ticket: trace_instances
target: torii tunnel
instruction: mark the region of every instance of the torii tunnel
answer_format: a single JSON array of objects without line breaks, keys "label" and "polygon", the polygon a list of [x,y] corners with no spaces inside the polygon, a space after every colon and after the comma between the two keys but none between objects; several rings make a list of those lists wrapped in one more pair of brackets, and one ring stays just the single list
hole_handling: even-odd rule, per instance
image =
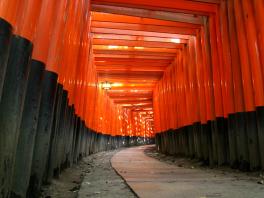
[{"label": "torii tunnel", "polygon": [[83,157],[96,152],[134,145],[155,143],[160,152],[173,155],[177,154],[199,159],[212,166],[226,165],[243,170],[259,170],[264,168],[264,0],[258,0],[27,0],[0,0],[0,185],[0,197],[26,197],[37,197],[42,183],[48,183],[54,175],[59,174],[60,170],[70,166]]}]

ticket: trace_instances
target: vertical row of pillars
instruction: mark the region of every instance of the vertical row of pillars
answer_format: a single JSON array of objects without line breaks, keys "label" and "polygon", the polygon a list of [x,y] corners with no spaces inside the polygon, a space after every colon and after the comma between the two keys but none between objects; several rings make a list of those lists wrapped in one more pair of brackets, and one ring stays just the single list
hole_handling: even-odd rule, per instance
[{"label": "vertical row of pillars", "polygon": [[[264,170],[264,117],[263,73],[262,69],[263,61],[263,32],[261,28],[263,1],[253,0],[229,0],[219,2],[218,11],[204,20],[204,25],[196,36],[195,44],[189,41],[188,47],[191,52],[196,48],[196,60],[193,59],[195,53],[184,54],[179,58],[184,58],[186,63],[180,61],[168,68],[167,73],[172,71],[176,78],[171,79],[165,76],[157,86],[154,96],[155,110],[160,119],[156,121],[156,130],[161,133],[156,136],[158,148],[161,152],[172,154],[178,154],[200,159],[212,166],[219,166],[227,164],[234,168],[245,170]],[[174,104],[169,106],[171,98]],[[167,130],[171,128],[176,130]]]},{"label": "vertical row of pillars", "polygon": [[86,126],[84,121],[75,113],[74,105],[70,105],[68,99],[68,93],[57,81],[58,77],[56,73],[45,70],[45,64],[37,60],[32,60],[31,55],[33,47],[32,43],[26,39],[12,34],[12,28],[10,24],[4,20],[0,19],[0,113],[0,198],[15,197],[39,197],[42,184],[46,184],[50,183],[53,177],[59,177],[62,170],[75,164],[81,159],[86,156],[93,153],[131,145],[136,145],[140,142],[145,143],[151,140],[143,140],[136,137],[111,136],[96,132]]},{"label": "vertical row of pillars", "polygon": [[263,162],[264,158],[263,145],[262,143],[264,131],[263,124],[263,109],[258,108],[257,112],[247,112],[231,114],[226,118],[218,118],[213,121],[209,121],[205,124],[197,123],[174,130],[168,130],[168,131],[156,134],[156,144],[159,151],[171,155],[179,155],[202,160],[206,164],[212,166],[230,165],[232,168],[236,168],[245,171],[264,170],[264,166]]}]

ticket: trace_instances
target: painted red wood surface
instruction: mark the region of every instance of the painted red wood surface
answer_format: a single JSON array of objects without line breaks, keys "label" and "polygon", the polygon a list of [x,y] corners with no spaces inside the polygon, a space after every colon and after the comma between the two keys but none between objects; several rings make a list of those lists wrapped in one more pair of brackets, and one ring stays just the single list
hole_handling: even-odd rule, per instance
[{"label": "painted red wood surface", "polygon": [[[264,60],[264,31],[263,24],[264,2],[257,0],[213,0],[207,1],[185,0],[174,1],[168,0],[136,0],[132,1],[126,0],[63,0],[59,1],[43,0],[0,0],[0,17],[5,19],[13,25],[14,33],[34,42],[33,58],[45,63],[47,70],[58,73],[59,81],[69,93],[69,103],[74,105],[77,113],[85,122],[88,127],[100,133],[115,135],[144,136],[152,136],[156,133],[189,125],[198,122],[205,123],[218,117],[224,117],[237,112],[252,111],[259,106],[264,106],[263,68]],[[105,13],[91,10],[93,5],[99,6],[110,6],[116,13]],[[168,11],[183,15],[179,18],[164,19],[169,16],[157,15],[158,11]],[[124,15],[115,6],[137,9],[132,16]],[[106,81],[110,82],[112,86],[111,90],[103,90],[102,83]],[[152,9],[149,15],[144,15],[143,10]],[[141,10],[142,16],[134,16]]]}]

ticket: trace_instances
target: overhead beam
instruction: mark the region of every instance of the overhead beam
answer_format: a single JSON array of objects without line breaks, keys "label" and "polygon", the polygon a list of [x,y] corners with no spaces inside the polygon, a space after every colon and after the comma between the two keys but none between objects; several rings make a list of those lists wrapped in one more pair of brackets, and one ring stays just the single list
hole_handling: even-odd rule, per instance
[{"label": "overhead beam", "polygon": [[131,96],[125,96],[127,95],[123,96],[118,96],[112,95],[114,96],[109,96],[111,99],[116,100],[136,100],[134,99],[141,100],[148,100],[152,99],[152,96],[146,97]]},{"label": "overhead beam", "polygon": [[117,14],[124,15],[140,17],[157,19],[162,20],[190,23],[194,24],[198,24],[202,25],[203,23],[202,17],[193,15],[191,14],[187,14],[171,12],[158,11],[154,10],[140,9],[136,8],[122,7],[107,5],[100,5],[92,4],[92,8],[91,6],[92,11],[107,13]]},{"label": "overhead beam", "polygon": [[[178,49],[182,49],[184,45],[185,44],[175,43],[168,43],[160,42],[142,41],[131,41],[127,40],[103,39],[93,39],[92,43],[95,45],[104,45],[121,46],[136,47],[140,47],[157,48],[167,48]],[[140,50],[143,51],[143,50],[144,49]]]},{"label": "overhead beam", "polygon": [[[139,41],[146,41],[157,42],[166,43],[170,43],[172,42],[171,38],[154,37],[150,36],[141,36],[125,35],[107,34],[93,34],[93,38],[96,39],[104,39],[121,40]],[[186,39],[180,39],[180,43],[188,43],[188,40]]]},{"label": "overhead beam", "polygon": [[174,58],[174,57],[158,56],[153,56],[137,55],[126,55],[114,54],[116,55],[110,54],[94,54],[95,59],[99,60],[98,59],[98,58],[105,59],[111,58],[112,59],[116,58],[121,59],[127,59],[129,61],[132,59],[142,59],[159,60],[171,60],[171,62]]},{"label": "overhead beam", "polygon": [[[105,80],[113,82],[124,82],[128,83],[133,82],[142,82],[143,80],[147,80],[147,81],[151,80],[152,81],[157,82],[161,79],[162,75],[158,77],[154,77],[152,76],[146,77],[142,76],[138,77],[132,76],[133,77],[128,77],[124,75],[122,76],[118,75],[120,76],[107,76],[106,78],[106,75],[101,75],[99,78],[103,80]],[[126,79],[126,81],[122,81],[122,79]]]},{"label": "overhead beam", "polygon": [[[136,105],[132,106],[134,105],[128,106],[125,107],[129,109],[140,108],[153,108],[153,104],[149,104],[147,105],[138,105],[134,106]],[[125,105],[120,105],[123,106]]]},{"label": "overhead beam", "polygon": [[195,28],[200,28],[201,26],[201,24],[194,24],[190,23],[180,22],[171,21],[154,19],[150,18],[140,17],[131,16],[114,14],[104,13],[96,12],[92,12],[92,21],[101,22],[108,22],[123,23],[132,24],[151,25],[156,25],[163,26],[176,27]]},{"label": "overhead beam", "polygon": [[[133,75],[135,76],[129,75],[131,76],[126,75],[122,74],[124,75],[112,75],[105,78],[103,78],[103,74],[100,78],[107,80],[112,82],[119,81],[125,78],[127,82],[131,81],[135,81],[137,80],[138,82],[142,81],[146,79],[147,80],[152,80],[157,82],[161,79],[162,75],[158,76],[159,75],[155,76],[137,76]],[[99,75],[101,75],[100,73]]]},{"label": "overhead beam", "polygon": [[160,56],[171,57],[175,57],[176,55],[176,53],[171,53],[157,52],[153,52],[137,51],[130,51],[116,50],[110,51],[112,50],[93,50],[94,54],[112,54],[129,55],[135,55],[152,56]]},{"label": "overhead beam", "polygon": [[92,21],[92,22],[91,26],[94,28],[106,28],[112,30],[124,30],[143,31],[147,32],[163,33],[175,34],[190,35],[196,35],[197,28],[181,27],[166,26],[154,25],[138,24],[122,23],[106,22]]},{"label": "overhead beam", "polygon": [[188,13],[204,15],[208,15],[212,13],[216,13],[218,9],[218,5],[216,4],[211,4],[206,2],[202,2],[186,0],[156,0],[152,1],[148,0],[132,0],[134,1],[128,0],[92,0],[92,5],[109,5],[123,7],[137,8],[142,9],[146,9],[164,11],[170,11],[182,13]]},{"label": "overhead beam", "polygon": [[97,73],[100,75],[98,76],[106,76],[107,74],[107,77],[117,77],[130,78],[134,77],[139,78],[147,78],[145,79],[159,77],[164,73],[162,72],[147,72],[147,73],[143,71],[134,71],[118,72],[119,71],[112,72],[110,73],[106,71],[106,72],[101,71]]},{"label": "overhead beam", "polygon": [[114,100],[115,103],[118,104],[131,103],[129,104],[143,103],[152,103],[152,99],[148,99],[146,100]]},{"label": "overhead beam", "polygon": [[152,31],[152,32],[136,30],[124,30],[116,29],[102,28],[92,27],[91,30],[92,33],[101,34],[99,33],[108,34],[115,34],[126,35],[141,36],[158,37],[169,38],[190,39],[190,35],[171,33],[165,33],[159,32],[161,33],[155,32]]},{"label": "overhead beam", "polygon": [[99,72],[105,71],[105,72],[109,71],[114,72],[119,71],[119,72],[136,71],[144,71],[148,72],[151,71],[162,72],[166,70],[166,67],[150,67],[152,66],[144,67],[145,68],[135,66],[133,67],[129,66],[131,67],[116,67],[104,66],[100,66],[102,67],[98,67],[95,69]]},{"label": "overhead beam", "polygon": [[[126,95],[133,96],[143,97],[147,97],[151,96],[152,98],[152,93],[156,83],[157,83],[157,79],[156,81],[153,81],[153,85],[151,86],[142,87],[140,86],[130,87],[132,86],[125,86],[122,88],[113,88],[110,90],[108,90],[109,97],[110,96],[114,96],[112,95],[118,96],[122,96]],[[131,83],[129,82],[125,82],[129,85]],[[131,85],[133,83],[132,81]],[[140,82],[139,80],[138,82]],[[141,81],[142,83],[142,80]]]},{"label": "overhead beam", "polygon": [[132,90],[144,90],[148,91],[153,89],[155,85],[155,83],[152,84],[147,86],[142,87],[144,86],[131,86],[128,84],[122,87],[113,87],[112,86],[111,91],[117,90],[115,91],[122,90],[129,90],[127,91]]},{"label": "overhead beam", "polygon": [[106,81],[115,82],[130,83],[137,83],[144,82],[145,79],[145,82],[151,82],[155,83],[161,78],[150,78],[146,79],[138,78],[134,79],[136,78],[133,79],[133,78],[128,79],[130,78],[120,78],[120,77],[118,78],[110,77],[104,74],[105,75],[98,76],[100,81]]},{"label": "overhead beam", "polygon": [[189,1],[193,1],[200,2],[207,3],[220,4],[221,2],[221,0],[191,0]]},{"label": "overhead beam", "polygon": [[172,61],[169,59],[170,60],[166,59],[158,59],[142,58],[136,58],[138,59],[132,58],[127,58],[111,57],[105,57],[107,58],[99,57],[95,57],[95,61],[113,61],[128,62],[134,63],[137,62],[153,62],[157,61],[158,64],[158,62],[162,63],[166,62],[169,63]]},{"label": "overhead beam", "polygon": [[133,92],[120,93],[111,91],[109,92],[108,93],[109,97],[114,98],[130,97],[131,99],[132,97],[139,98],[147,98],[152,97],[152,92],[148,91],[149,92],[139,93],[131,93]]},{"label": "overhead beam", "polygon": [[[132,65],[127,65],[129,66],[125,65],[124,66],[120,65],[118,66],[112,65],[110,65],[112,66],[108,68],[114,68],[112,69],[117,68],[119,68],[117,67],[122,68],[136,67],[140,67],[140,66],[135,64],[134,66]],[[147,65],[145,66],[141,66],[143,67],[147,67],[145,68],[150,67],[156,68],[154,67],[166,69],[166,66],[153,66]],[[96,68],[101,69],[99,68],[104,68],[107,66],[102,65],[100,66],[96,66]]]},{"label": "overhead beam", "polygon": [[133,47],[123,46],[114,46],[110,47],[112,46],[98,45],[94,45],[91,47],[95,50],[101,50],[118,51],[120,50],[125,51],[129,51],[142,52],[140,51],[149,52],[158,52],[171,53],[175,53],[180,52],[178,51],[182,49],[177,49],[161,48],[156,48],[152,47],[152,48],[145,47],[144,49],[139,49],[138,47],[138,49]]}]

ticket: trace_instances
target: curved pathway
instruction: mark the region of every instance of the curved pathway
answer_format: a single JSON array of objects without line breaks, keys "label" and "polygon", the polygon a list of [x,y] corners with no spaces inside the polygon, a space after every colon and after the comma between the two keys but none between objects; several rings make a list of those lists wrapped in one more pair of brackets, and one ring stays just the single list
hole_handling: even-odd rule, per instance
[{"label": "curved pathway", "polygon": [[208,171],[200,169],[190,169],[168,164],[147,156],[143,151],[154,146],[142,146],[140,147],[134,147],[122,150],[113,156],[111,160],[112,165],[121,176],[125,179],[127,183],[139,197],[144,198],[188,198],[264,198],[264,185],[257,184],[257,180],[253,180],[246,176],[240,178],[232,176],[232,174],[228,175],[223,175],[214,171]]}]

